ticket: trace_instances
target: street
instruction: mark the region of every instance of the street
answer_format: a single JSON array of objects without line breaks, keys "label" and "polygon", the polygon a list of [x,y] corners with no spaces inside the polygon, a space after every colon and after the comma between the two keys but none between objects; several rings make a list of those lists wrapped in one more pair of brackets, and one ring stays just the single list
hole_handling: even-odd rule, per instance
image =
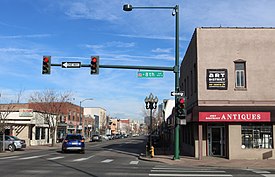
[{"label": "street", "polygon": [[98,142],[90,142],[86,143],[86,154],[72,153],[61,153],[60,148],[56,149],[28,149],[24,151],[18,151],[13,153],[9,152],[0,155],[0,171],[2,177],[20,177],[35,176],[39,177],[58,176],[71,176],[73,175],[78,177],[85,176],[101,177],[108,176],[225,176],[263,176],[270,177],[275,176],[275,171],[271,171],[247,169],[233,169],[211,168],[189,168],[181,166],[176,166],[150,161],[143,161],[138,158],[140,153],[144,153],[145,142],[146,138],[142,136],[137,137]]}]

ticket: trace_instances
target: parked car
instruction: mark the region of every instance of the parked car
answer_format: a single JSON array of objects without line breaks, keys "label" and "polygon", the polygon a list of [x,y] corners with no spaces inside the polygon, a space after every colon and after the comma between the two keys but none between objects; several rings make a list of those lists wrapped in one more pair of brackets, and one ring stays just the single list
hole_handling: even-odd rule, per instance
[{"label": "parked car", "polygon": [[[12,151],[26,148],[26,145],[25,140],[22,140],[15,136],[13,136],[5,135],[5,149],[6,149],[10,151]],[[3,139],[3,135],[0,135],[0,143],[2,147]]]},{"label": "parked car", "polygon": [[62,152],[73,151],[78,151],[82,153],[85,153],[85,140],[82,135],[76,134],[67,134],[65,138],[62,143]]},{"label": "parked car", "polygon": [[110,134],[105,135],[107,136],[109,140],[113,140],[114,138],[114,136]]},{"label": "parked car", "polygon": [[101,141],[101,136],[99,135],[92,135],[91,140],[91,141],[95,142],[96,141]]},{"label": "parked car", "polygon": [[107,140],[108,142],[109,138],[107,135],[101,135],[101,139],[103,140]]}]

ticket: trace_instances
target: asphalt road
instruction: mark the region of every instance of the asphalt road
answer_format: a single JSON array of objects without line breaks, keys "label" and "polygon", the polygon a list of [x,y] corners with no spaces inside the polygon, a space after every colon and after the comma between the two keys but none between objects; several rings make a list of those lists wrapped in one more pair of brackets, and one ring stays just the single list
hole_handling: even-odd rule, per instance
[{"label": "asphalt road", "polygon": [[23,151],[12,153],[8,153],[0,156],[0,177],[27,177],[31,176],[40,177],[52,177],[56,176],[61,177],[69,176],[82,177],[88,176],[96,177],[115,176],[119,177],[146,176],[168,176],[172,177],[181,176],[219,176],[223,177],[236,176],[244,176],[248,177],[257,176],[275,177],[275,176],[272,172],[258,171],[250,169],[244,170],[205,168],[186,168],[177,166],[173,166],[162,163],[147,161],[143,161],[138,158],[140,153],[144,153],[145,143],[145,137],[136,137],[130,138],[100,142],[94,142],[86,143],[86,154],[72,153],[61,153],[60,149],[36,149]]}]

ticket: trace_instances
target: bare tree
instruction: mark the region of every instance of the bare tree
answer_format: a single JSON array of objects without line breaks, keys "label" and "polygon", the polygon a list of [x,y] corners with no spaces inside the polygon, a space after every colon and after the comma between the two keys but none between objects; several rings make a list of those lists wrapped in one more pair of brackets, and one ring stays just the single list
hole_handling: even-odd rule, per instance
[{"label": "bare tree", "polygon": [[50,136],[52,139],[51,145],[54,146],[56,142],[56,137],[57,125],[60,120],[59,120],[62,116],[66,103],[70,101],[72,96],[70,92],[57,92],[53,90],[48,89],[40,92],[34,92],[30,97],[29,103],[30,107],[31,108],[39,112],[40,116],[43,118],[45,123],[47,123],[50,131]]},{"label": "bare tree", "polygon": [[[15,106],[11,103],[9,104],[0,104],[0,134],[2,134],[2,136],[3,142],[5,141],[5,131],[7,124],[7,118],[8,116],[11,112]],[[0,149],[2,149],[2,151],[5,151],[5,144],[3,143],[2,146]]]},{"label": "bare tree", "polygon": [[100,134],[105,134],[106,132],[105,133],[107,126],[107,118],[105,117],[101,117],[101,121],[100,132],[99,130]]}]

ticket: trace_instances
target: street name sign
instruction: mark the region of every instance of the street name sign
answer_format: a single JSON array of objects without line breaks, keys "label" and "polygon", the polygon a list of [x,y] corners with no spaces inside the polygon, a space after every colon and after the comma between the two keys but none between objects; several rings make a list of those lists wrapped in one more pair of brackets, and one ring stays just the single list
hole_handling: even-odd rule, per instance
[{"label": "street name sign", "polygon": [[81,62],[62,62],[62,68],[80,68],[81,66]]},{"label": "street name sign", "polygon": [[163,78],[164,74],[163,75],[163,71],[139,71],[138,74],[138,78]]}]

